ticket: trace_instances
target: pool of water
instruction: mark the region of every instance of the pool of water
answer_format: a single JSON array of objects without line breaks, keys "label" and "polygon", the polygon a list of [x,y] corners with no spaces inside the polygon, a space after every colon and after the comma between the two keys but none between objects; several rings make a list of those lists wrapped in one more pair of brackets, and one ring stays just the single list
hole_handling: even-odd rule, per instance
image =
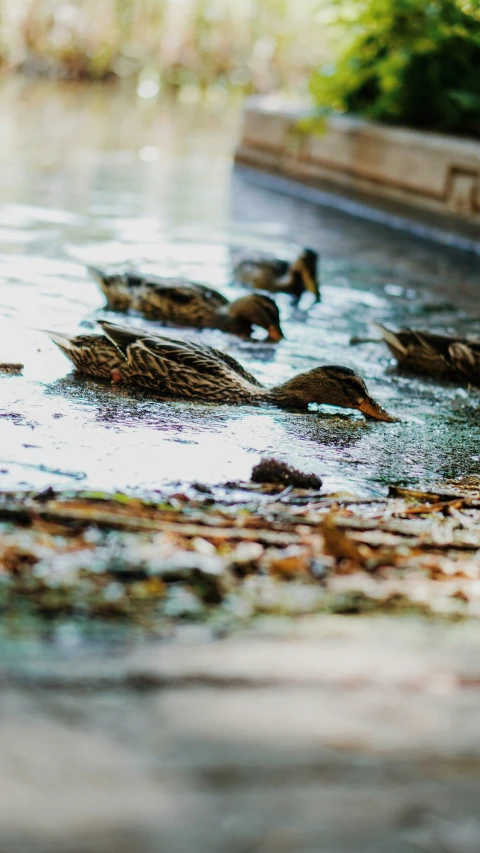
[{"label": "pool of water", "polygon": [[[325,477],[326,488],[347,488],[362,495],[383,492],[388,483],[417,485],[462,479],[479,471],[478,431],[480,393],[398,374],[387,349],[377,342],[349,346],[350,336],[375,337],[374,321],[480,333],[480,312],[477,307],[480,259],[256,186],[251,174],[232,170],[232,154],[238,133],[241,105],[237,102],[180,103],[138,100],[133,93],[109,86],[86,86],[17,80],[4,81],[0,94],[2,116],[0,198],[0,361],[24,362],[22,376],[0,375],[0,489],[86,486],[103,489],[151,490],[168,482],[198,480],[210,483],[249,476],[252,466],[267,453]],[[378,401],[401,420],[393,424],[365,421],[360,414],[331,410],[300,415],[253,407],[212,406],[160,401],[77,377],[42,330],[85,331],[106,313],[101,295],[84,266],[135,263],[148,271],[186,276],[216,286],[230,296],[240,293],[231,281],[232,257],[241,250],[294,251],[297,245],[312,245],[322,254],[322,302],[312,306],[307,295],[296,309],[285,295],[278,298],[286,339],[276,346],[242,341],[215,331],[179,331],[177,335],[199,339],[229,351],[268,385],[322,363],[340,363],[357,369]]]}]

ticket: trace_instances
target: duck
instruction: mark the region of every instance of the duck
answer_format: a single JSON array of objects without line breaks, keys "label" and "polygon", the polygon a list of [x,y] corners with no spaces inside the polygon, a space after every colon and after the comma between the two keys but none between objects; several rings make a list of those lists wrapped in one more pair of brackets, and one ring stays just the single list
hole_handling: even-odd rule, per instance
[{"label": "duck", "polygon": [[253,294],[230,301],[219,292],[207,286],[181,279],[173,279],[143,275],[134,271],[109,273],[94,267],[88,267],[89,273],[95,278],[107,300],[107,308],[117,312],[136,311],[148,319],[175,325],[199,328],[214,328],[249,339],[254,325],[259,326],[268,332],[268,342],[278,342],[284,337],[281,327],[278,306],[268,295]]},{"label": "duck", "polygon": [[285,382],[268,389],[231,356],[208,345],[161,336],[139,329],[119,325],[103,320],[99,324],[104,334],[72,337],[54,332],[49,335],[79,371],[99,379],[109,378],[114,383],[123,382],[139,386],[163,398],[190,400],[219,404],[270,404],[286,410],[306,412],[310,403],[327,404],[339,407],[359,410],[368,418],[384,421],[395,421],[370,395],[362,378],[348,367],[325,365],[300,374]]},{"label": "duck", "polygon": [[285,292],[293,296],[297,302],[305,291],[313,293],[317,302],[320,298],[318,267],[319,263],[319,257],[317,252],[308,248],[304,248],[293,263],[274,257],[259,255],[239,261],[234,268],[233,275],[235,280],[247,286],[276,293]]},{"label": "duck", "polygon": [[409,371],[428,375],[437,378],[480,387],[480,340],[470,340],[463,338],[404,328],[395,332],[380,324],[375,324],[382,334],[382,338],[401,367]]}]

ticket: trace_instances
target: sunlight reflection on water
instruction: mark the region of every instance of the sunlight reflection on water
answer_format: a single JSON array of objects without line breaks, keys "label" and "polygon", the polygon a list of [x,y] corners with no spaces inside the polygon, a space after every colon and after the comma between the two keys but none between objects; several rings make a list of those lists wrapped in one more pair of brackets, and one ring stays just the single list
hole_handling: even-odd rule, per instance
[{"label": "sunlight reflection on water", "polygon": [[[238,105],[219,112],[197,106],[139,105],[132,96],[115,89],[71,87],[45,82],[23,86],[15,80],[3,88],[9,132],[0,143],[5,168],[0,177],[3,202],[0,206],[0,360],[24,362],[23,376],[0,376],[0,488],[79,485],[100,488],[152,489],[166,481],[199,480],[209,482],[248,477],[252,466],[267,452],[325,477],[328,488],[346,487],[357,492],[383,492],[387,482],[421,483],[465,475],[476,470],[478,393],[397,375],[385,347],[372,343],[349,347],[350,336],[372,337],[372,321],[453,327],[461,315],[444,305],[447,298],[460,302],[464,316],[476,285],[475,261],[362,222],[251,186],[239,173],[231,180],[231,153],[238,126]],[[217,407],[149,400],[140,394],[73,377],[67,362],[41,330],[53,329],[71,332],[90,329],[104,312],[102,296],[85,271],[85,264],[140,264],[145,271],[188,276],[220,288],[231,297],[242,292],[231,283],[231,261],[240,246],[274,251],[309,244],[322,250],[322,302],[311,307],[308,295],[297,309],[285,295],[278,298],[286,340],[276,347],[256,342],[242,342],[219,332],[171,331],[173,336],[201,339],[232,353],[269,385],[321,363],[341,363],[355,368],[364,376],[374,397],[403,420],[391,425],[367,422],[359,414],[332,411],[298,416],[266,409]],[[156,157],[137,156],[148,149],[159,151]],[[13,101],[8,86],[18,87],[18,99]],[[480,331],[480,324],[471,323],[467,331]],[[148,325],[135,317],[133,324]]]}]

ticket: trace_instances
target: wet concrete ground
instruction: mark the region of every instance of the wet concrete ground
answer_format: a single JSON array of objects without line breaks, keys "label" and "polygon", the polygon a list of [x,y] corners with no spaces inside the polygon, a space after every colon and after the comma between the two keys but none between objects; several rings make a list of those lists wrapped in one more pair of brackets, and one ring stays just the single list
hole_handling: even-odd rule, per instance
[{"label": "wet concrete ground", "polygon": [[[478,471],[478,393],[397,375],[384,348],[373,343],[347,347],[351,335],[371,335],[371,320],[477,331],[479,259],[257,188],[242,171],[231,176],[231,154],[238,127],[238,105],[139,102],[114,88],[64,86],[15,79],[0,90],[2,117],[0,191],[0,359],[26,363],[22,377],[0,377],[0,489],[47,486],[149,489],[170,480],[216,480],[249,476],[252,465],[267,451],[325,476],[326,487],[346,486],[363,493],[385,492],[387,482],[418,484],[461,479]],[[1,646],[1,775],[0,852],[25,853],[138,853],[409,853],[414,850],[478,853],[480,801],[478,627],[474,622],[456,626],[410,618],[360,619],[322,616],[296,620],[267,618],[231,639],[214,641],[205,626],[180,625],[169,642],[146,645],[131,633],[115,646],[107,630],[99,643],[81,644],[67,624],[41,644],[27,636],[18,643],[4,616]],[[68,364],[39,329],[86,330],[102,313],[102,299],[84,271],[85,263],[105,264],[138,261],[155,271],[177,271],[236,293],[230,284],[231,247],[244,245],[274,250],[309,243],[322,251],[323,300],[317,307],[294,310],[286,297],[279,299],[287,340],[276,347],[242,343],[215,332],[201,334],[201,339],[225,348],[271,383],[323,361],[357,367],[380,402],[403,419],[397,424],[371,424],[348,412],[297,415],[253,409],[165,404],[72,377]]]},{"label": "wet concrete ground", "polygon": [[241,853],[419,853],[478,853],[480,845],[479,637],[473,625],[435,626],[413,620],[355,620],[326,616],[303,619],[287,626],[264,623],[261,636],[243,635],[214,643],[206,642],[201,628],[186,627],[175,642],[107,657],[96,654],[46,667],[37,661],[20,671],[15,682],[2,670],[0,745],[2,801],[0,820],[1,853]]},{"label": "wet concrete ground", "polygon": [[[0,239],[0,360],[24,362],[24,375],[0,378],[0,488],[79,485],[105,489],[151,489],[167,481],[210,481],[247,477],[261,455],[268,452],[325,477],[326,488],[346,487],[359,494],[384,492],[387,483],[419,485],[465,477],[478,471],[478,412],[480,393],[398,375],[385,346],[371,343],[349,347],[350,336],[375,337],[372,321],[480,333],[477,300],[480,260],[385,228],[256,187],[251,175],[240,170],[231,175],[231,156],[238,130],[239,103],[178,104],[143,101],[112,87],[82,87],[16,80],[4,84],[0,94],[2,113]],[[392,425],[365,421],[360,414],[331,410],[301,416],[264,409],[165,403],[74,377],[68,363],[40,329],[73,332],[92,328],[103,312],[103,298],[85,271],[85,265],[138,264],[145,270],[182,275],[217,286],[230,296],[241,292],[231,285],[231,257],[250,248],[286,252],[306,243],[322,253],[322,303],[311,306],[308,295],[296,309],[285,295],[278,298],[287,339],[276,346],[243,342],[219,332],[172,332],[200,339],[231,352],[269,385],[321,363],[341,363],[358,369],[376,398],[402,420]]]}]

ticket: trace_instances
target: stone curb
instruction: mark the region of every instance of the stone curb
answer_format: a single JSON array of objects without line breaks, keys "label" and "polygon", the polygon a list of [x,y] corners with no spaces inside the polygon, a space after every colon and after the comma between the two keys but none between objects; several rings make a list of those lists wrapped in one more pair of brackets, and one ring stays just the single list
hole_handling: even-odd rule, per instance
[{"label": "stone curb", "polygon": [[326,134],[301,133],[297,122],[309,112],[305,102],[289,102],[271,95],[249,98],[245,104],[241,140],[235,156],[235,162],[273,173],[308,186],[330,189],[354,200],[363,198],[378,207],[404,211],[415,220],[433,216],[442,226],[465,233],[478,240],[480,220],[480,143],[474,140],[385,126],[346,116],[330,118]]}]

